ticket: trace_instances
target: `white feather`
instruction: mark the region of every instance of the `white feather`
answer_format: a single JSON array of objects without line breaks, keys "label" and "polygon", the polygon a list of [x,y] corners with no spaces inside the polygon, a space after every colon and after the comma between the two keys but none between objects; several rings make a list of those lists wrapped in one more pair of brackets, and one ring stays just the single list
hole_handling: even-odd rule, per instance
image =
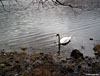
[{"label": "white feather", "polygon": [[71,36],[67,37],[63,37],[60,41],[60,44],[64,44],[69,42],[71,40]]}]

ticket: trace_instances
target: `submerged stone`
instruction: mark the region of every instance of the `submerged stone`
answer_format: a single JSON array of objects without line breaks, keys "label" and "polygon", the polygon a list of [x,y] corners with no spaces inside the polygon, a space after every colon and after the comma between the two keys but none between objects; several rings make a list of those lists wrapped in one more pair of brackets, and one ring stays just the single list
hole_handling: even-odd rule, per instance
[{"label": "submerged stone", "polygon": [[89,40],[95,40],[93,38],[89,38]]},{"label": "submerged stone", "polygon": [[75,49],[73,50],[72,51],[70,56],[75,59],[79,59],[80,58],[84,59],[83,55],[79,50]]},{"label": "submerged stone", "polygon": [[29,48],[26,46],[25,46],[21,47],[22,52],[23,51],[25,51]]}]

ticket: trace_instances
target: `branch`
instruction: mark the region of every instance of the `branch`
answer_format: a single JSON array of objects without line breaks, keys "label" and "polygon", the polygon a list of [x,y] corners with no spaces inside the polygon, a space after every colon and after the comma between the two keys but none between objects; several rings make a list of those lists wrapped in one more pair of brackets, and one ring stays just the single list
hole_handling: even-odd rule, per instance
[{"label": "branch", "polygon": [[7,11],[5,8],[2,0],[0,0],[1,3],[3,8],[6,12],[10,12],[11,11]]},{"label": "branch", "polygon": [[27,7],[24,8],[27,9],[28,9],[32,3],[33,4],[34,4],[34,0],[32,0]]}]

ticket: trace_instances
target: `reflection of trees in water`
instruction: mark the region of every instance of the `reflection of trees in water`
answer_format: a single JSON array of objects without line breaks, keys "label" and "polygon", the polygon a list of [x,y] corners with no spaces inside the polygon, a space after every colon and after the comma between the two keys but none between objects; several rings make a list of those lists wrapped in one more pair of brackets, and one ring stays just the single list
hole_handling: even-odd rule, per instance
[{"label": "reflection of trees in water", "polygon": [[[12,6],[14,8],[15,6],[13,6],[16,3],[18,6],[20,6],[21,8],[23,8],[23,9],[28,9],[31,5],[37,4],[38,5],[38,7],[41,5],[42,7],[45,7],[47,2],[47,5],[50,5],[50,0],[0,0],[0,2],[2,6],[4,11],[7,11],[8,12],[10,11],[11,8],[10,8]],[[5,4],[6,1],[8,3],[8,5]],[[9,9],[6,8],[6,7],[9,7]],[[24,5],[27,4],[28,1],[28,5]],[[54,1],[52,0],[54,2]],[[24,1],[26,1],[24,2]],[[13,4],[13,3],[15,3]],[[26,2],[26,3],[25,2]]]},{"label": "reflection of trees in water", "polygon": [[[5,11],[9,12],[10,11],[5,8],[5,4],[2,2],[5,0],[0,0],[0,2],[2,6]],[[9,2],[9,6],[10,8],[10,4]]]},{"label": "reflection of trees in water", "polygon": [[[4,10],[8,12],[10,11],[11,7],[14,8],[13,3],[17,3],[15,4],[24,9],[26,9],[30,8],[30,6],[36,4],[38,7],[38,9],[41,5],[43,8],[49,6],[47,5],[52,5],[52,4],[57,6],[58,5],[67,6],[73,9],[74,8],[78,8],[83,9],[88,8],[92,8],[92,9],[100,7],[100,0],[0,0],[0,2]],[[8,8],[7,9],[5,4],[4,1],[8,2],[8,6],[7,7],[10,7]],[[28,5],[25,4],[28,2]]]}]

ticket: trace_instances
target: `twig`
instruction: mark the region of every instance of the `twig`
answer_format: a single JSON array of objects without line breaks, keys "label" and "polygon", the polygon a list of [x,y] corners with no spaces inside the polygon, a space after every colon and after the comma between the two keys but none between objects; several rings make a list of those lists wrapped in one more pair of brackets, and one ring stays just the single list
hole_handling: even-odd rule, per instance
[{"label": "twig", "polygon": [[11,12],[6,10],[2,1],[3,0],[0,0],[1,3],[3,8],[6,12]]}]

